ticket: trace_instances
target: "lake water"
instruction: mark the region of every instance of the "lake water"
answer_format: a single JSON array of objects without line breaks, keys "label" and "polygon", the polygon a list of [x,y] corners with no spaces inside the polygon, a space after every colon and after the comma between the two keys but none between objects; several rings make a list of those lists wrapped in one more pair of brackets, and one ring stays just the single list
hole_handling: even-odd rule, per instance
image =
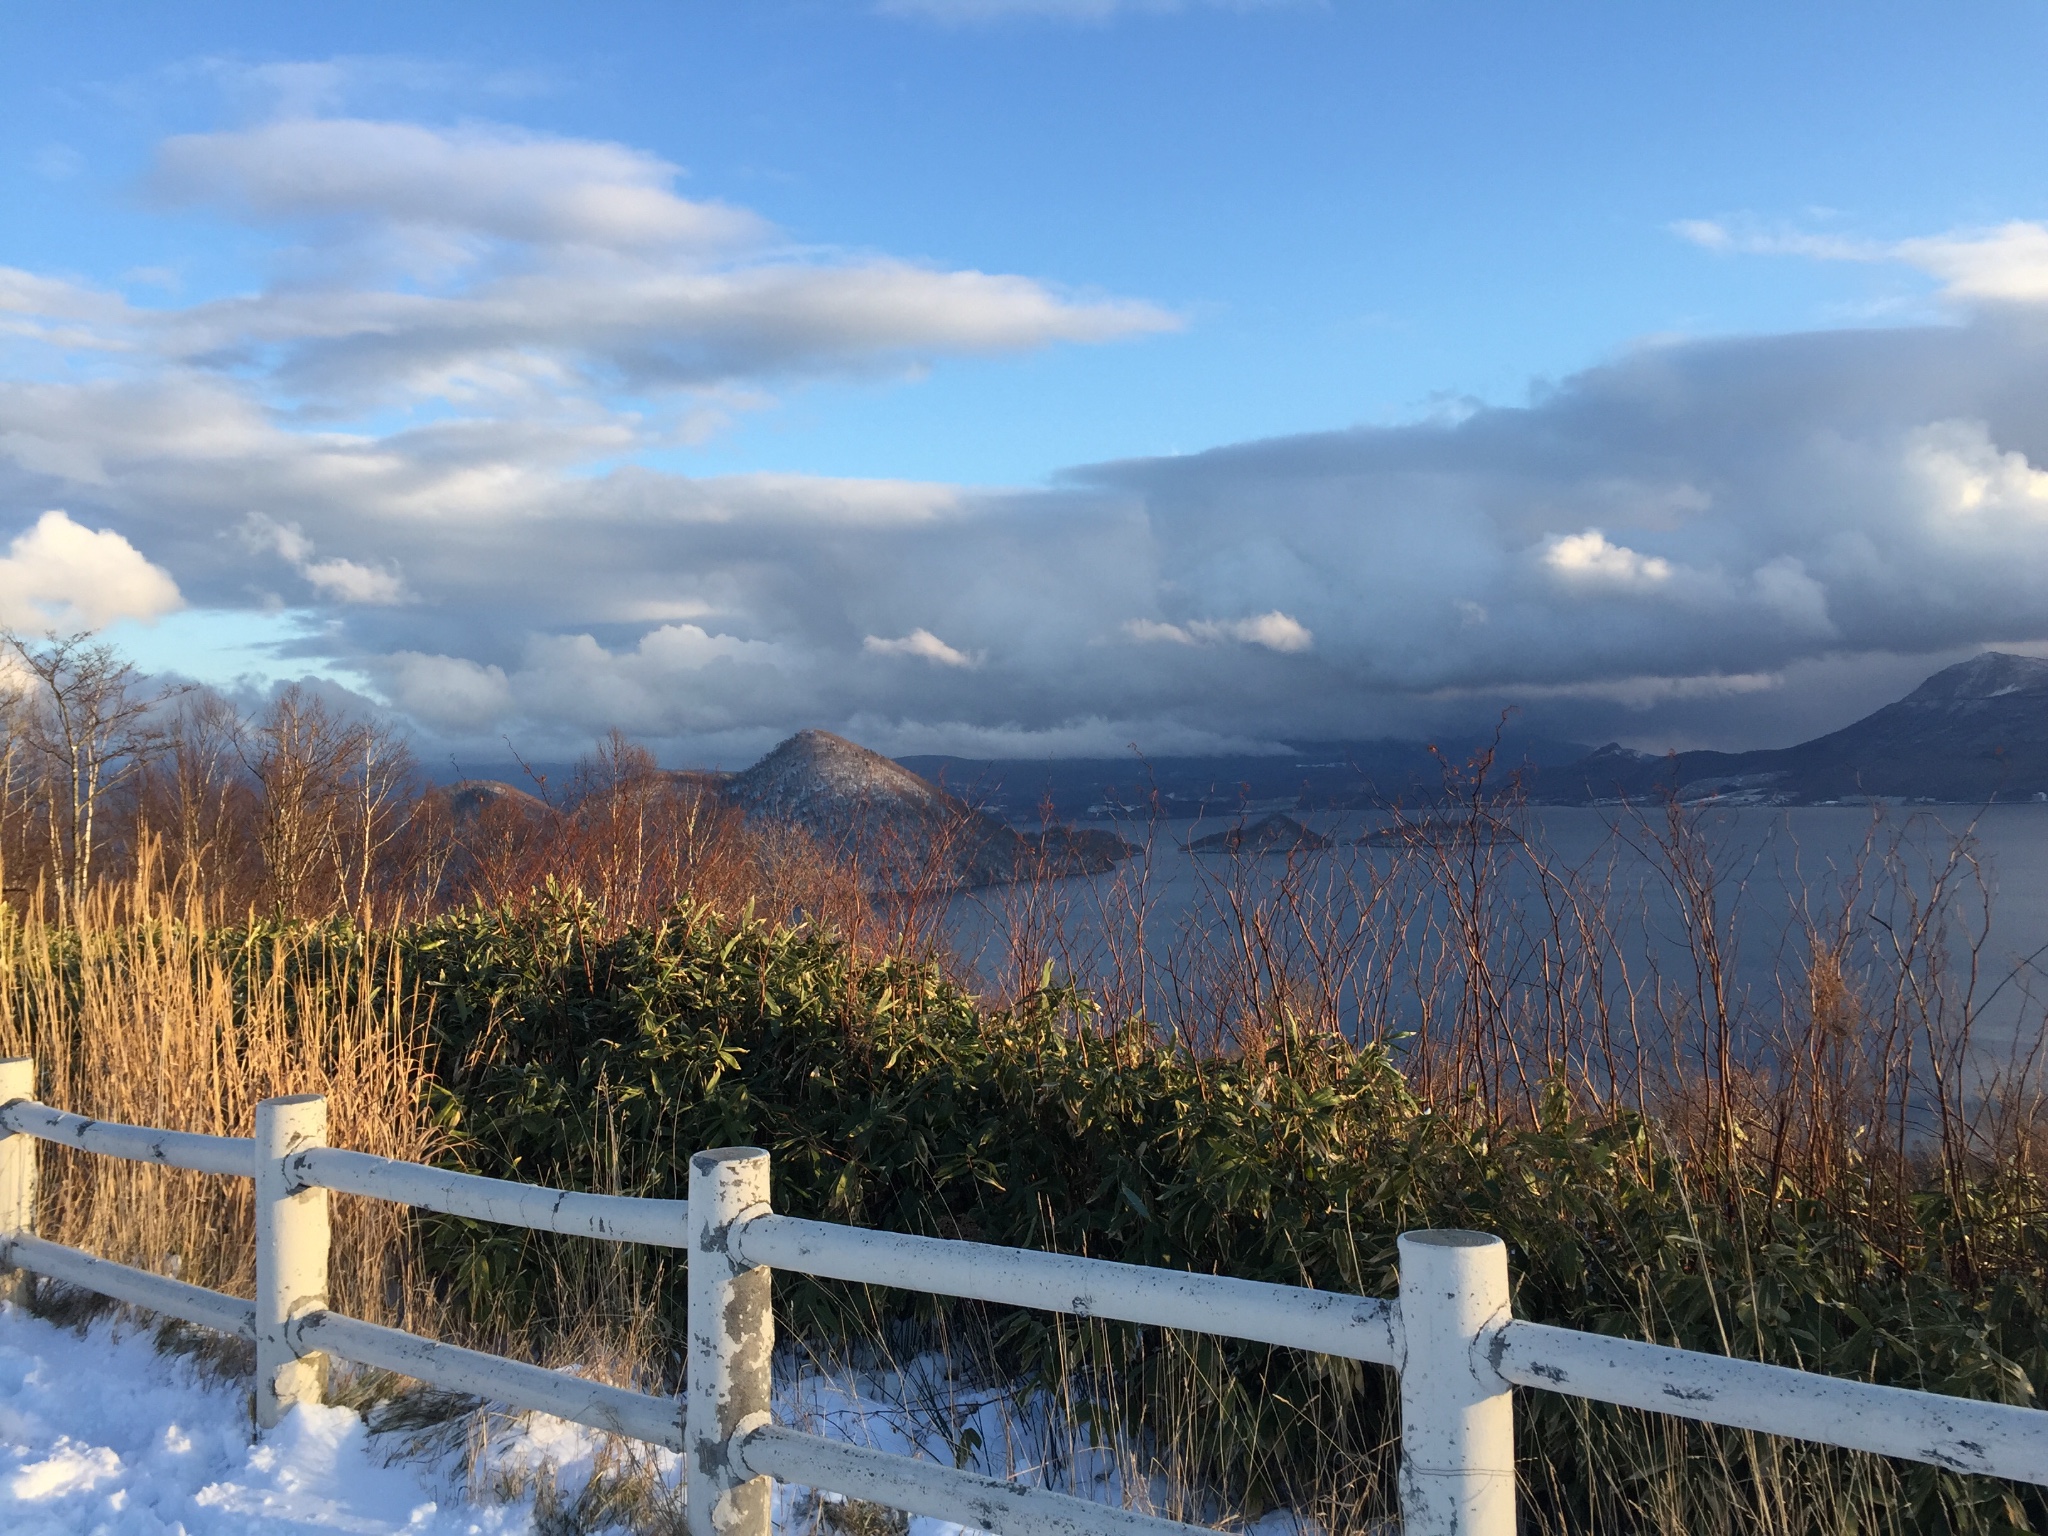
[{"label": "lake water", "polygon": [[[2048,992],[2039,970],[2048,941],[2048,806],[1890,808],[1880,817],[1857,807],[1708,809],[1694,814],[1698,849],[1706,858],[1729,945],[1735,986],[1755,1010],[1774,1014],[1781,988],[1801,995],[1812,926],[1827,927],[1847,904],[1858,913],[1861,954],[1893,941],[1948,867],[1947,942],[1954,965],[1968,966],[1975,945],[1974,1050],[1982,1064],[2009,1059],[2014,1043],[2037,1037]],[[1117,829],[1149,853],[1107,874],[1056,881],[1034,892],[1000,888],[963,895],[949,914],[954,945],[974,961],[992,992],[1016,987],[1018,966],[1007,939],[1021,930],[1083,980],[1114,969],[1113,933],[1130,934],[1133,911],[1145,911],[1144,950],[1155,966],[1169,965],[1175,949],[1233,926],[1231,906],[1276,897],[1293,863],[1295,882],[1384,878],[1404,855],[1395,849],[1359,845],[1359,836],[1385,819],[1309,813],[1296,818],[1332,841],[1325,852],[1255,856],[1189,852],[1188,842],[1238,824],[1226,819],[1126,825]],[[1605,808],[1541,808],[1515,818],[1524,843],[1496,847],[1505,898],[1530,910],[1539,894],[1535,860],[1601,885],[1618,952],[1672,977],[1692,973],[1683,910],[1653,844],[1664,820]],[[1340,896],[1325,909],[1341,925],[1352,910]],[[1165,1011],[1155,988],[1147,1003],[1156,1018]],[[1448,909],[1440,898],[1429,911],[1440,920]]]}]

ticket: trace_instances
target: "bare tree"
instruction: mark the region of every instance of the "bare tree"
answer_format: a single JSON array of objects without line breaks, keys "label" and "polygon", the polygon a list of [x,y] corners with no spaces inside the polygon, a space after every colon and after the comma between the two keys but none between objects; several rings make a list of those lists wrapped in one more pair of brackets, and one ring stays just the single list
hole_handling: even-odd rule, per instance
[{"label": "bare tree", "polygon": [[576,805],[576,817],[596,895],[616,921],[639,910],[650,876],[650,815],[667,783],[652,753],[614,727],[578,764],[571,791]]},{"label": "bare tree", "polygon": [[11,900],[14,892],[28,890],[28,858],[14,858],[17,849],[26,856],[29,788],[28,776],[24,772],[24,747],[22,727],[31,701],[27,678],[16,679],[0,676],[0,785],[0,899]]},{"label": "bare tree", "polygon": [[166,724],[166,744],[161,760],[150,770],[140,813],[154,823],[165,838],[166,873],[173,886],[208,901],[221,900],[243,885],[248,859],[248,822],[251,796],[240,770],[238,749],[244,723],[233,702],[210,689],[197,689],[183,699]]},{"label": "bare tree", "polygon": [[101,811],[110,795],[127,785],[164,744],[160,705],[182,689],[150,689],[131,664],[87,632],[30,642],[9,631],[0,638],[33,678],[22,738],[30,756],[42,769],[42,803],[62,908],[74,913],[89,892],[96,853],[105,830]]},{"label": "bare tree", "polygon": [[385,853],[407,828],[409,808],[418,797],[416,764],[404,740],[388,727],[370,721],[353,724],[345,733],[330,849],[339,897],[344,909],[359,921],[367,922],[372,894]]},{"label": "bare tree", "polygon": [[423,915],[435,909],[451,886],[463,849],[449,792],[429,784],[406,806],[402,806],[389,856],[392,914],[395,918],[407,912]]},{"label": "bare tree", "polygon": [[241,758],[259,788],[255,831],[268,901],[280,915],[297,915],[313,895],[312,882],[323,871],[333,872],[333,848],[343,810],[344,780],[356,752],[355,729],[340,718],[317,696],[296,683],[281,690],[241,743]]},{"label": "bare tree", "polygon": [[257,838],[269,899],[279,913],[297,915],[331,904],[362,921],[388,872],[396,846],[406,833],[419,789],[416,764],[403,738],[382,723],[348,719],[298,683],[282,689],[253,727],[243,733],[242,759],[258,787]]}]

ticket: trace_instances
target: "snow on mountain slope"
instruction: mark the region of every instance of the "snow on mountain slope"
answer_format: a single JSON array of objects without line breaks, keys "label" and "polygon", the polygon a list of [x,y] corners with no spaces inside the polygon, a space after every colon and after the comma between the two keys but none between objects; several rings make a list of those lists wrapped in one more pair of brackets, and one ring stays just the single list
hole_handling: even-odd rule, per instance
[{"label": "snow on mountain slope", "polygon": [[1540,797],[1653,800],[1670,788],[1685,802],[1713,798],[1730,805],[1854,802],[1874,798],[1980,804],[1994,797],[2007,802],[2048,798],[2048,659],[1987,651],[1934,674],[1906,696],[1830,733],[1783,748],[1742,752],[1688,751],[1664,758],[1609,749],[1544,775],[1537,785]]}]

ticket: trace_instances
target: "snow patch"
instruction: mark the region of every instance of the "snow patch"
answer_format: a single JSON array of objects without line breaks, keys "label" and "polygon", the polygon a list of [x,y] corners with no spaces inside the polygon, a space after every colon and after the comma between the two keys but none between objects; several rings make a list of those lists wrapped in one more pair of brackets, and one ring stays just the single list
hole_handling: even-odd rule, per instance
[{"label": "snow patch", "polygon": [[[373,1437],[357,1413],[337,1407],[299,1406],[260,1443],[252,1443],[247,1389],[199,1377],[188,1361],[156,1351],[148,1328],[104,1319],[82,1333],[60,1328],[12,1306],[0,1306],[0,1531],[12,1536],[288,1536],[519,1536],[536,1531],[536,1489],[551,1488],[569,1502],[607,1466],[618,1467],[618,1448],[594,1431],[543,1415],[492,1416],[474,1475],[466,1481],[467,1435],[446,1436],[443,1451],[408,1455],[405,1436]],[[1122,1446],[1093,1444],[1043,1392],[1026,1398],[961,1379],[941,1356],[926,1355],[889,1369],[827,1371],[789,1361],[776,1392],[777,1419],[808,1432],[1119,1505],[1164,1513],[1167,1493]],[[819,1509],[839,1496],[779,1484],[772,1505],[779,1536],[813,1536],[828,1529]],[[682,1479],[680,1456],[637,1444],[630,1453],[672,1490]],[[1313,1524],[1276,1511],[1249,1528],[1246,1536],[1323,1536]],[[972,1536],[960,1526],[918,1516],[905,1536]]]},{"label": "snow patch", "polygon": [[251,1445],[247,1394],[232,1386],[203,1381],[187,1362],[156,1352],[147,1330],[103,1322],[82,1334],[54,1326],[11,1306],[0,1308],[0,1528],[13,1536],[306,1536],[333,1531],[358,1536],[508,1536],[533,1530],[531,1505],[472,1506],[453,1496],[455,1466],[412,1462],[389,1465],[356,1414],[340,1408],[299,1408],[263,1443]]}]

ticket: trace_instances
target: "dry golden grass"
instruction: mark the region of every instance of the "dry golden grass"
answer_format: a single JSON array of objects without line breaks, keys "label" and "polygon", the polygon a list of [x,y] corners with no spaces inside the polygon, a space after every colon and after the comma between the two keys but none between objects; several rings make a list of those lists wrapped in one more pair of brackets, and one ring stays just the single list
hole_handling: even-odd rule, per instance
[{"label": "dry golden grass", "polygon": [[[435,1147],[425,1110],[423,1044],[390,947],[371,940],[323,946],[319,930],[257,928],[238,946],[222,946],[196,907],[176,908],[138,888],[97,893],[67,931],[54,932],[35,917],[0,916],[0,1054],[35,1058],[41,1101],[93,1118],[216,1135],[249,1136],[257,1101],[276,1095],[317,1092],[328,1097],[331,1144],[395,1158],[427,1161]],[[253,1295],[254,1239],[251,1182],[156,1167],[46,1146],[40,1158],[38,1233],[111,1259],[244,1296]],[[353,1315],[381,1322],[398,1310],[407,1292],[405,1210],[339,1195],[334,1202],[334,1304]]]}]

